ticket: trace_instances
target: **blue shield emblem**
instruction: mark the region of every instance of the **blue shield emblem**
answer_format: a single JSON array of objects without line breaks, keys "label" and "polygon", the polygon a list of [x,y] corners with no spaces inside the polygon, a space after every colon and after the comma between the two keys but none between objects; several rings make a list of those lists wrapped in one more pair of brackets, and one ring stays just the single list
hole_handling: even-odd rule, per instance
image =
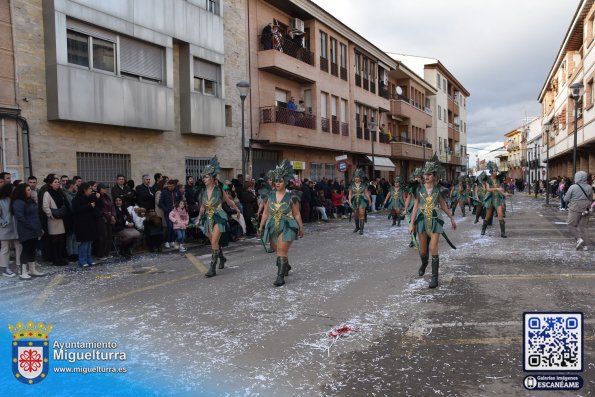
[{"label": "blue shield emblem", "polygon": [[12,368],[14,377],[25,384],[35,384],[40,382],[47,377],[49,369],[49,341],[45,340],[33,340],[24,339],[12,341]]}]

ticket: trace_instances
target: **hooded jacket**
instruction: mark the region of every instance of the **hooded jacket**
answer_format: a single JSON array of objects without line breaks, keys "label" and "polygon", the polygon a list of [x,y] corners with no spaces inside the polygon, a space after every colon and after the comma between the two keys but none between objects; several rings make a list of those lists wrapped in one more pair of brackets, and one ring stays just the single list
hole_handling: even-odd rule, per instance
[{"label": "hooded jacket", "polygon": [[584,171],[578,171],[575,175],[574,184],[570,186],[564,197],[564,201],[569,204],[569,210],[580,212],[584,211],[591,203],[593,195],[593,187],[587,183],[587,173]]}]

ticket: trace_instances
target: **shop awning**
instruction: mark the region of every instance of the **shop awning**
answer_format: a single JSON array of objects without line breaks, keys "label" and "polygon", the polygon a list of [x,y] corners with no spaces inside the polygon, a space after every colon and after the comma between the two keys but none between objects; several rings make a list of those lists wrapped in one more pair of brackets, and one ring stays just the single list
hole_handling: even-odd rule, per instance
[{"label": "shop awning", "polygon": [[374,163],[374,166],[375,170],[382,171],[395,171],[395,164],[388,158],[387,157],[369,156],[366,155],[366,157],[369,161]]}]

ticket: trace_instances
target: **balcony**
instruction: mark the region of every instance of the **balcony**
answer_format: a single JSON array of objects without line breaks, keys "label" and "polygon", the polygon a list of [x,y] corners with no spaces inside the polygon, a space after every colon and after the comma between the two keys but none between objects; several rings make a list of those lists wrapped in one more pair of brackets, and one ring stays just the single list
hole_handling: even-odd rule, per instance
[{"label": "balcony", "polygon": [[340,70],[340,78],[346,81],[347,81],[347,69],[345,67],[341,67]]},{"label": "balcony", "polygon": [[321,122],[321,130],[324,132],[330,132],[330,119],[323,117],[320,118]]},{"label": "balcony", "polygon": [[331,61],[331,74],[338,77],[338,65],[336,63],[332,63]]},{"label": "balcony", "polygon": [[460,142],[460,132],[456,130],[453,124],[449,124],[448,131],[448,139],[450,139],[454,141],[455,142]]},{"label": "balcony", "polygon": [[328,73],[328,63],[329,63],[327,58],[320,56],[320,70],[324,71]]},{"label": "balcony", "polygon": [[461,158],[460,156],[452,155],[451,154],[449,164],[456,165],[461,165]]},{"label": "balcony", "polygon": [[361,75],[357,74],[355,76],[355,82],[356,86],[362,87],[361,86]]},{"label": "balcony", "polygon": [[331,120],[331,132],[334,134],[340,134],[340,122],[337,120]]},{"label": "balcony", "polygon": [[356,137],[359,139],[363,139],[363,131],[362,127],[358,126],[356,129]]},{"label": "balcony", "polygon": [[431,148],[425,148],[425,157],[424,154],[424,147],[420,145],[413,144],[407,138],[401,138],[397,141],[391,141],[391,156],[396,157],[400,159],[421,160],[426,159],[430,159],[433,153]]},{"label": "balcony", "polygon": [[306,49],[291,41],[280,38],[271,38],[273,35],[259,35],[260,43],[258,58],[258,68],[276,75],[303,83],[310,84],[315,82],[311,77],[316,75],[314,67],[314,54]]},{"label": "balcony", "polygon": [[457,116],[460,114],[459,110],[459,106],[457,102],[450,96],[448,98],[448,110],[453,113],[453,115]]},{"label": "balcony", "polygon": [[363,80],[362,88],[366,90],[369,90],[369,80],[364,77]]},{"label": "balcony", "polygon": [[[279,107],[271,106],[259,108],[260,123],[255,137],[265,145],[285,145],[298,147],[302,147],[308,149],[326,149],[347,152],[351,150],[351,140],[349,136],[349,125],[346,123],[338,123],[329,119],[321,119],[321,126],[328,126],[329,131],[334,133],[324,132],[317,130],[317,117],[306,113],[298,112]],[[339,134],[333,131],[338,127]]]},{"label": "balcony", "polygon": [[389,134],[380,132],[382,133],[379,133],[379,142],[381,143],[390,144]]},{"label": "balcony", "polygon": [[389,99],[389,91],[386,85],[385,85],[381,82],[379,82],[379,86],[378,95],[386,99]]},{"label": "balcony", "polygon": [[420,107],[415,107],[407,97],[403,96],[400,96],[391,98],[391,113],[396,116],[402,118],[409,119],[414,122],[418,125],[423,125],[429,128],[432,124],[432,116],[426,112]]},{"label": "balcony", "polygon": [[277,123],[315,130],[316,128],[316,116],[276,106],[260,107],[260,124]]}]

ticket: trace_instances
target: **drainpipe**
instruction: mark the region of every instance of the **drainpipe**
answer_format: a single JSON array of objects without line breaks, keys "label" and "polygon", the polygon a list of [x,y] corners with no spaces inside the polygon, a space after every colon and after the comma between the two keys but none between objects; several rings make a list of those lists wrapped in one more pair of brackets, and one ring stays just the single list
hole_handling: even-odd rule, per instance
[{"label": "drainpipe", "polygon": [[0,128],[1,132],[2,148],[2,163],[3,169],[5,172],[7,168],[6,159],[5,139],[5,127],[4,118],[1,118],[1,123],[0,121],[1,126]]}]

